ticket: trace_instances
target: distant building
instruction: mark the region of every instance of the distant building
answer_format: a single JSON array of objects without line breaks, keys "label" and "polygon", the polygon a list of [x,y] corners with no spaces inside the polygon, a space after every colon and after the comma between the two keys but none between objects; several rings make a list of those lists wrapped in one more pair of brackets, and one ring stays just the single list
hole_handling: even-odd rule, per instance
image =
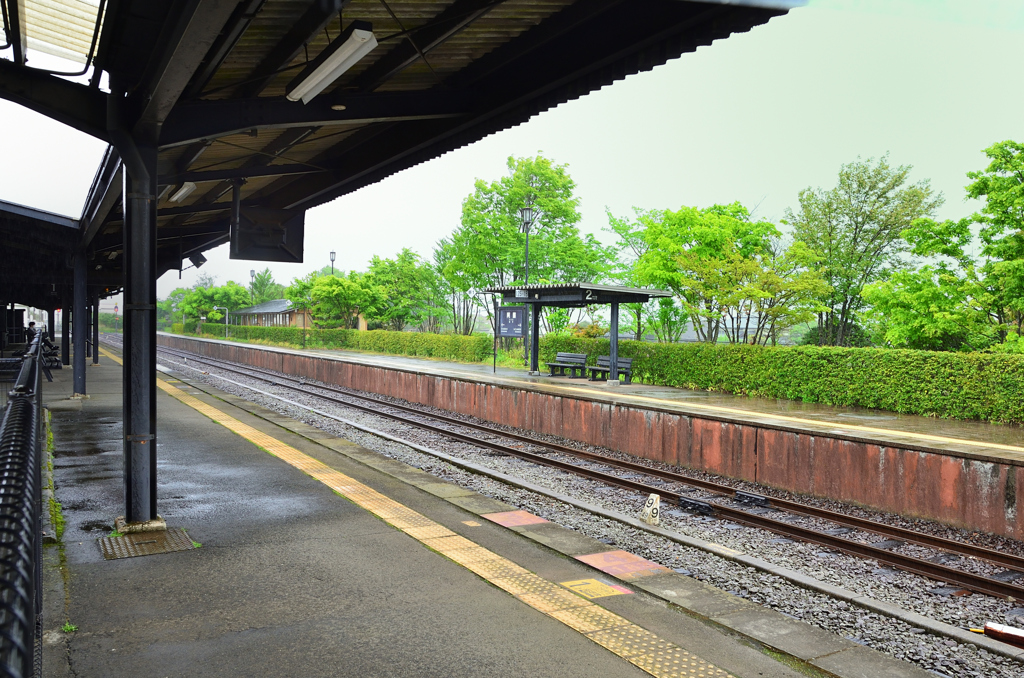
[{"label": "distant building", "polygon": [[254,306],[229,312],[229,324],[269,327],[274,326],[313,327],[312,318],[307,311],[294,309],[291,301],[286,299],[276,299]]}]

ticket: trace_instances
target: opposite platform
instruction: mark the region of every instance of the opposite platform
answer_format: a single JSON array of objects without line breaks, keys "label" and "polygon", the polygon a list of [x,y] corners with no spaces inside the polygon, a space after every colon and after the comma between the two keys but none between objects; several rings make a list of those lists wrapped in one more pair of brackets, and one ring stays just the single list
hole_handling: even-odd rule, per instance
[{"label": "opposite platform", "polygon": [[1019,427],[895,415],[879,411],[757,399],[642,385],[612,387],[583,380],[529,376],[507,369],[492,375],[486,366],[334,351],[281,348],[163,334],[157,339],[162,345],[399,398],[541,433],[552,434],[638,456],[812,495],[816,495],[1017,538],[1024,538],[1024,479],[1024,444]]},{"label": "opposite platform", "polygon": [[[460,490],[407,467],[385,473],[353,460],[362,448],[336,439],[329,441],[346,455],[172,379],[163,384],[159,400],[159,511],[170,527],[183,527],[201,547],[183,552],[105,561],[98,543],[122,509],[121,483],[120,368],[106,357],[88,371],[90,399],[70,401],[70,371],[57,372],[44,397],[52,413],[56,450],[54,478],[67,523],[62,546],[47,548],[44,672],[50,676],[292,675],[429,676],[619,676],[656,675],[798,676],[797,672],[759,652],[752,643],[731,637],[636,592],[590,602],[563,584],[597,578],[601,573],[482,518],[480,513],[511,508],[497,502],[472,512],[440,497]],[[59,631],[65,620],[79,627],[73,634]]]}]

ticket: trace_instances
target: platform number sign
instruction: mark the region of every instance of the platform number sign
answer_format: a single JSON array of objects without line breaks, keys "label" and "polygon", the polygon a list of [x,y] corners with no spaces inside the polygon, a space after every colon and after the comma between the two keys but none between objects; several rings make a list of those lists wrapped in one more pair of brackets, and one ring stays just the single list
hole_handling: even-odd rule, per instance
[{"label": "platform number sign", "polygon": [[526,310],[525,306],[505,306],[499,308],[499,337],[521,338],[525,336],[524,327],[524,319],[526,314]]},{"label": "platform number sign", "polygon": [[653,525],[660,525],[660,496],[655,493],[651,493],[648,498],[641,513],[641,517],[644,522]]}]

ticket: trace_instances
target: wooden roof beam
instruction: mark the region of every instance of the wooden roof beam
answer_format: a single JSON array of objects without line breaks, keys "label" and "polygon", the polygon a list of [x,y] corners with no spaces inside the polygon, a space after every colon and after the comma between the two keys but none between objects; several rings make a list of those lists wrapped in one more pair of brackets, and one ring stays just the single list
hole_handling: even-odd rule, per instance
[{"label": "wooden roof beam", "polygon": [[240,90],[240,96],[246,98],[256,97],[265,89],[281,69],[289,65],[306,45],[323,30],[332,19],[348,4],[351,0],[313,0],[303,15],[295,22],[287,33],[252,72]]},{"label": "wooden roof beam", "polygon": [[244,132],[255,129],[279,129],[299,127],[316,127],[338,124],[358,125],[392,121],[453,117],[458,117],[467,113],[470,106],[470,97],[456,93],[420,92],[405,93],[357,94],[337,98],[325,97],[306,104],[289,101],[284,98],[260,98],[236,100],[199,101],[178,106],[165,123],[161,135],[161,149]]},{"label": "wooden roof beam", "polygon": [[365,71],[355,78],[349,86],[360,91],[374,91],[388,80],[421,58],[420,53],[426,54],[463,29],[501,3],[494,0],[457,0],[423,27],[411,31],[402,42],[377,60]]},{"label": "wooden roof beam", "polygon": [[243,0],[238,5],[199,68],[181,97],[184,101],[198,97],[248,28],[252,21],[261,10],[266,0]]}]

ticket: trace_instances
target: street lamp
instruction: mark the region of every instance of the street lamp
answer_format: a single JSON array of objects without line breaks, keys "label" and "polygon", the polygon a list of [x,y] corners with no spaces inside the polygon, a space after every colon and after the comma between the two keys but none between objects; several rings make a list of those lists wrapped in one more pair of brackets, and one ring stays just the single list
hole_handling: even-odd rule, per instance
[{"label": "street lamp", "polygon": [[[532,196],[527,198],[525,206],[520,209],[521,225],[521,231],[526,235],[525,248],[525,266],[524,285],[528,285],[529,275],[529,233],[535,219]],[[525,364],[529,366],[530,313],[528,311],[524,320],[526,331],[524,335],[524,356]]]},{"label": "street lamp", "polygon": [[251,302],[254,306],[254,282],[256,273],[254,269],[251,269],[250,273],[251,279],[251,284],[250,288],[251,296]]},{"label": "street lamp", "polygon": [[225,339],[229,338],[228,337],[228,329],[229,309],[226,307],[214,306],[213,309],[216,310],[221,310],[221,309],[225,311],[225,319],[224,323],[225,329]]},{"label": "street lamp", "polygon": [[331,251],[329,257],[330,255],[331,267],[331,274],[333,277],[334,273],[334,263],[336,258],[336,254],[335,251]]}]

